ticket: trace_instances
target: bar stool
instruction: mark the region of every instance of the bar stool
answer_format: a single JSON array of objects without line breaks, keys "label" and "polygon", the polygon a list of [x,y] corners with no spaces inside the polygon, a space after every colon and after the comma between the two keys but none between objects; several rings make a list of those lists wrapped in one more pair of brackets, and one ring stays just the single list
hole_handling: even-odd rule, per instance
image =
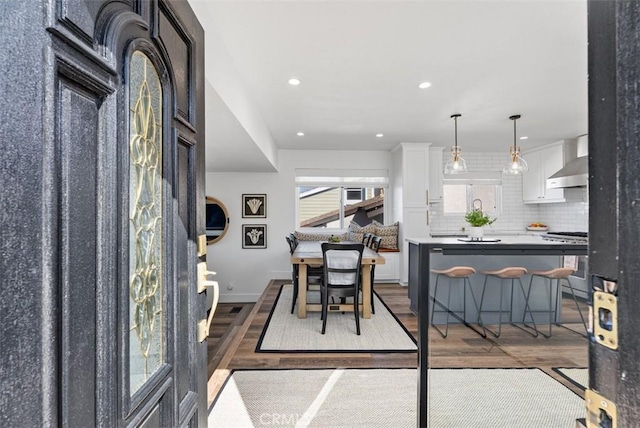
[{"label": "bar stool", "polygon": [[[478,321],[481,326],[492,333],[496,338],[500,336],[501,332],[502,318],[503,312],[509,312],[509,322],[513,325],[512,307],[513,309],[513,292],[515,280],[518,280],[525,302],[525,316],[528,309],[528,303],[526,300],[526,294],[520,278],[527,273],[527,269],[523,267],[506,267],[498,270],[487,270],[481,272],[486,276],[484,280],[478,317]],[[483,304],[487,282],[490,277],[499,279],[500,283],[500,303],[499,310],[483,310]],[[486,312],[499,313],[499,321],[497,333],[484,326],[481,317],[482,312]],[[510,304],[507,310],[503,308],[503,280],[511,280]],[[535,329],[535,321],[530,313],[530,315]],[[535,336],[537,336],[537,330]]]},{"label": "bar stool", "polygon": [[[587,331],[586,323],[578,304],[570,281],[568,277],[576,271],[572,268],[564,267],[560,267],[544,271],[532,271],[526,298],[527,305],[528,304],[534,278],[535,277],[543,278],[542,282],[537,281],[543,286],[549,285],[549,306],[545,309],[538,309],[534,310],[530,309],[530,313],[548,313],[549,317],[549,331],[548,336],[541,332],[534,326],[537,332],[548,338],[552,336],[552,326],[555,322],[554,321],[557,315],[558,296],[560,292],[560,284],[562,280],[567,281],[580,315],[581,319],[586,331]],[[555,293],[553,290],[553,280],[555,280],[556,284]],[[555,294],[555,299],[552,298]]]},{"label": "bar stool", "polygon": [[[469,278],[471,275],[476,273],[476,271],[473,267],[463,266],[455,266],[445,270],[432,269],[430,272],[436,274],[436,278],[434,292],[432,299],[434,303],[433,306],[430,323],[445,339],[448,335],[449,317],[450,313],[463,313],[463,321],[466,326],[470,326],[466,321],[466,286],[468,286],[470,290],[472,299],[477,311],[478,307]],[[450,303],[452,284],[452,279],[462,279],[463,291],[463,309],[452,311],[450,308]],[[438,283],[441,276],[446,276],[449,280],[449,287],[447,303],[446,307],[441,303],[437,301],[437,295]],[[433,321],[436,312],[442,313],[447,312],[447,318],[445,332],[442,332]],[[436,311],[436,305],[443,307],[447,310]]]}]

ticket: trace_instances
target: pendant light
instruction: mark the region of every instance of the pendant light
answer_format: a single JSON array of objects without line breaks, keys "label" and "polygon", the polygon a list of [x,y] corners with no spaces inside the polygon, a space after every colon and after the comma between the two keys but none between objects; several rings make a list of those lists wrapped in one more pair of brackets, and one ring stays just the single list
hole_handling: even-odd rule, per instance
[{"label": "pendant light", "polygon": [[507,174],[516,175],[528,171],[528,165],[526,161],[521,157],[520,152],[520,147],[516,145],[516,140],[517,136],[516,131],[516,123],[517,119],[521,118],[521,115],[513,115],[508,118],[513,121],[514,127],[514,143],[510,150],[510,155],[509,159],[503,169],[503,174]]},{"label": "pendant light", "polygon": [[454,146],[451,147],[451,157],[447,163],[445,164],[444,173],[449,174],[467,173],[467,168],[465,160],[460,156],[461,150],[457,144],[457,120],[462,114],[454,114],[450,117],[454,119],[455,128],[454,141]]}]

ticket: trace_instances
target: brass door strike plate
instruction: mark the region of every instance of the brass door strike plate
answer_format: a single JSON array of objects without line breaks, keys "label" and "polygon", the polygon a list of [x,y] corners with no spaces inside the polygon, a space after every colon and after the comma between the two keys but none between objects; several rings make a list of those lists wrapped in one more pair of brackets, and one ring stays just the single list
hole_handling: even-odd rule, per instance
[{"label": "brass door strike plate", "polygon": [[610,293],[599,291],[593,293],[593,317],[594,335],[597,343],[614,350],[618,349],[618,334],[617,321],[618,317],[617,310],[617,297]]},{"label": "brass door strike plate", "polygon": [[[588,428],[599,428],[603,426],[609,426],[612,428],[617,428],[617,415],[616,406],[614,403],[592,390],[588,389],[585,392],[585,401],[587,412],[586,422]],[[602,422],[604,422],[603,418],[610,420],[611,424],[609,425],[603,425]]]}]

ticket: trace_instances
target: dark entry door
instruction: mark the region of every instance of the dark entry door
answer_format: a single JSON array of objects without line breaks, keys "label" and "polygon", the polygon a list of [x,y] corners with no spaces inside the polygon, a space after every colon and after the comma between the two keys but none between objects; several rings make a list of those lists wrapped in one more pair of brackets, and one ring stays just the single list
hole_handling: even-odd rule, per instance
[{"label": "dark entry door", "polygon": [[196,324],[206,315],[204,296],[196,288],[197,236],[204,233],[204,144],[203,31],[186,0],[60,0],[19,2],[0,1],[3,48],[0,52],[3,68],[2,177],[2,297],[0,426],[97,426],[206,426],[206,343],[199,343]]},{"label": "dark entry door", "polygon": [[588,5],[589,69],[589,263],[594,312],[592,321],[594,334],[589,346],[589,388],[586,399],[589,410],[587,426],[608,427],[637,427],[640,420],[639,392],[640,388],[640,337],[638,333],[640,294],[638,279],[640,272],[640,259],[638,255],[640,236],[640,183],[638,174],[640,165],[640,125],[638,87],[640,80],[640,1],[607,1],[589,0]]}]

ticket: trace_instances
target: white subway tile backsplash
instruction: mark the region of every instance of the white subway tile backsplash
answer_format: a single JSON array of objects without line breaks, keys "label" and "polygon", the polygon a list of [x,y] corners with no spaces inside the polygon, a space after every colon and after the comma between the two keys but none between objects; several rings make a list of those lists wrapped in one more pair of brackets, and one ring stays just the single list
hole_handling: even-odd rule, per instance
[{"label": "white subway tile backsplash", "polygon": [[[588,204],[586,188],[565,189],[565,194],[567,199],[567,203],[537,204],[522,204],[522,179],[520,175],[512,176],[502,175],[502,210],[496,222],[485,230],[487,234],[502,234],[525,233],[527,225],[533,222],[543,222],[549,226],[549,230],[558,231],[588,231]],[[442,203],[431,204],[431,233],[448,233],[459,232],[464,228],[468,229],[468,225],[464,219],[464,215],[445,215],[442,211]],[[501,171],[505,160],[504,153],[500,152],[466,152],[464,156],[470,171]],[[447,160],[445,155],[443,167]]]}]

